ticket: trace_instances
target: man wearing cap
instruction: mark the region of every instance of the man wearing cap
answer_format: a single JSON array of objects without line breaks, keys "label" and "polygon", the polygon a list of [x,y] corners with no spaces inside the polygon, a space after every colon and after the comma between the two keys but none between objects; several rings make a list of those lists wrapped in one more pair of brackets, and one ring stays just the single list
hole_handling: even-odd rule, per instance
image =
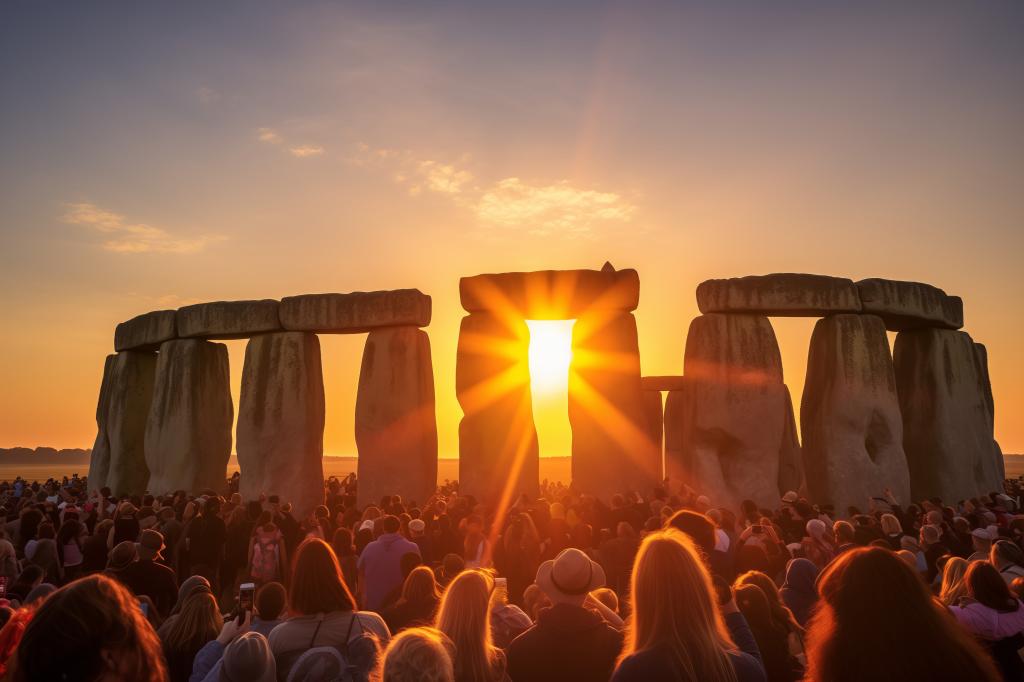
[{"label": "man wearing cap", "polygon": [[991,533],[989,528],[975,528],[971,533],[973,553],[968,557],[968,561],[987,561],[989,557],[991,548],[992,542],[995,539]]},{"label": "man wearing cap", "polygon": [[411,541],[415,543],[420,549],[420,556],[425,560],[430,557],[429,544],[429,540],[425,534],[426,524],[422,519],[417,518],[409,521],[408,527]]},{"label": "man wearing cap", "polygon": [[151,599],[160,615],[167,616],[177,600],[177,585],[174,571],[157,561],[162,555],[164,544],[162,535],[157,530],[147,529],[141,532],[139,540],[135,547],[138,560],[129,564],[119,572],[118,579],[137,596],[146,595]]},{"label": "man wearing cap", "polygon": [[552,602],[552,607],[541,611],[532,627],[512,641],[507,651],[508,673],[513,682],[573,680],[577,682],[597,681],[605,682],[610,678],[623,644],[623,634],[607,623],[600,614],[584,605],[597,601],[588,598],[590,592],[605,585],[604,570],[583,552],[572,547],[559,553],[555,559],[542,563],[537,572],[536,583]]}]

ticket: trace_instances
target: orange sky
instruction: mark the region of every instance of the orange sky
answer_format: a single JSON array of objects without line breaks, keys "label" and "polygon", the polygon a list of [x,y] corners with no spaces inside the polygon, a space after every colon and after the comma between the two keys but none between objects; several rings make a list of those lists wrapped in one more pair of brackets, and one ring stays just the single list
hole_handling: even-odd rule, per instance
[{"label": "orange sky", "polygon": [[[486,272],[600,267],[604,260],[640,271],[639,333],[644,374],[679,374],[696,285],[705,278],[789,271],[926,281],[964,298],[966,330],[988,346],[996,405],[996,434],[1006,452],[1024,452],[1024,365],[1019,350],[1024,333],[1024,192],[1024,87],[1024,10],[1019,3],[993,7],[939,2],[916,8],[861,3],[847,8],[756,2],[730,9],[671,9],[611,3],[599,12],[525,4],[515,9],[464,5],[357,10],[316,3],[255,8],[227,3],[180,12],[148,6],[132,13],[84,7],[3,6],[0,15],[0,305],[0,446],[91,447],[95,400],[116,323],[142,312],[206,300],[278,297],[300,293],[417,287],[433,297],[432,341],[441,455],[455,456],[459,409],[453,390],[459,277]],[[328,408],[325,452],[354,453],[353,409],[362,337],[323,337]],[[776,320],[787,380],[799,403],[812,320]],[[563,395],[540,415],[541,438],[549,455],[568,451]],[[236,396],[245,342],[229,342]]]}]

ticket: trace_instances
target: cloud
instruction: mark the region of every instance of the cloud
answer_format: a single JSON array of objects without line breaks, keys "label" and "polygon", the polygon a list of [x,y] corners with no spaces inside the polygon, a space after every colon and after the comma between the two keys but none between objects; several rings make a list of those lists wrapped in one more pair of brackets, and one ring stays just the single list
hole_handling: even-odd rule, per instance
[{"label": "cloud", "polygon": [[273,129],[266,127],[257,128],[257,136],[259,141],[270,144],[280,144],[282,140],[278,133]]},{"label": "cloud", "polygon": [[376,149],[360,143],[355,156],[348,161],[356,166],[375,166],[388,169],[394,182],[406,187],[411,197],[430,192],[446,196],[459,206],[472,212],[481,226],[521,230],[538,235],[558,234],[569,237],[586,236],[607,225],[629,223],[637,207],[619,193],[577,187],[565,180],[551,184],[531,184],[517,177],[507,177],[483,188],[475,183],[475,175],[460,165],[419,158],[408,150]]},{"label": "cloud", "polygon": [[541,186],[531,185],[514,176],[499,181],[482,195],[476,204],[476,216],[483,223],[506,228],[525,228],[536,234],[560,233],[571,237],[588,233],[600,223],[628,222],[636,208],[617,193],[575,188],[567,181]]},{"label": "cloud", "polygon": [[205,234],[190,238],[181,238],[170,234],[164,229],[140,223],[131,223],[122,215],[88,202],[66,204],[65,212],[61,217],[63,222],[87,227],[98,233],[107,236],[102,245],[105,250],[117,253],[165,253],[184,254],[202,251],[208,244],[225,239],[221,235]]},{"label": "cloud", "polygon": [[324,147],[312,145],[303,145],[296,147],[290,147],[289,152],[294,156],[300,158],[304,158],[321,155],[325,153]]}]

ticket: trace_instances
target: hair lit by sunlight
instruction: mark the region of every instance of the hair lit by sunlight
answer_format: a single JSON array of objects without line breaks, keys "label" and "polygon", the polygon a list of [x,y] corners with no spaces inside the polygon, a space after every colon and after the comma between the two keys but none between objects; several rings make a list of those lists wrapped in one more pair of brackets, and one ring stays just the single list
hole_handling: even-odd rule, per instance
[{"label": "hair lit by sunlight", "polygon": [[569,366],[572,356],[571,342],[572,328],[575,320],[557,320],[551,321],[527,320],[530,336],[528,361],[532,388],[534,395],[542,393],[563,392],[567,391]]}]

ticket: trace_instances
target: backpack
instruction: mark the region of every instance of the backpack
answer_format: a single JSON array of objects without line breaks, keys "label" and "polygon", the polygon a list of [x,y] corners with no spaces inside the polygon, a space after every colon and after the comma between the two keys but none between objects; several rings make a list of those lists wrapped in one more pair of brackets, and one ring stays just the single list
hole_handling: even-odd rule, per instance
[{"label": "backpack", "polygon": [[256,540],[253,549],[252,562],[250,573],[257,582],[264,583],[278,580],[278,575],[281,537],[279,532],[267,534],[257,531]]},{"label": "backpack", "polygon": [[[279,670],[283,667],[289,670],[286,682],[367,682],[376,665],[379,650],[376,638],[365,631],[357,613],[353,610],[345,637],[341,645],[336,647],[327,645],[317,646],[316,639],[323,621],[323,616],[320,617],[308,648],[300,652],[285,652],[277,656]],[[353,626],[358,623],[359,631],[353,638],[352,634]],[[294,656],[294,661],[288,669],[287,662]]]}]

